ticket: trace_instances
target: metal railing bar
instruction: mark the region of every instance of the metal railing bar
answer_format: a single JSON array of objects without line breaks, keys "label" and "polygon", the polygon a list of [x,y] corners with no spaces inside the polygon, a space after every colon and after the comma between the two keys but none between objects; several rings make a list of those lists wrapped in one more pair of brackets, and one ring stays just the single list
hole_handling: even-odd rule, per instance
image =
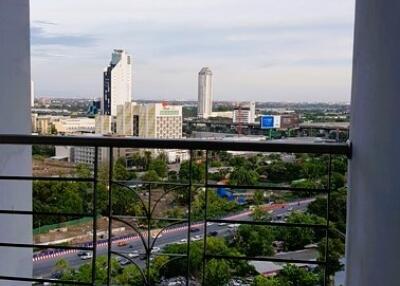
[{"label": "metal railing bar", "polygon": [[[170,185],[173,186],[189,187],[191,185],[188,183],[177,182],[161,181],[143,181],[137,180],[133,181],[129,181],[113,180],[112,183],[121,185],[121,184],[125,185],[129,183],[134,184],[151,185],[170,186]],[[135,188],[139,188],[141,187],[137,187]]]},{"label": "metal railing bar", "polygon": [[[322,193],[327,193],[328,191],[327,189],[321,188],[302,188],[292,187],[278,186],[256,185],[239,185],[219,184],[206,184],[205,187],[212,188],[220,188],[241,189],[246,189],[257,190],[261,189],[270,190],[289,191],[294,192],[303,192]],[[198,184],[199,188],[200,186],[204,187],[204,185]]]},{"label": "metal railing bar", "polygon": [[252,221],[234,220],[230,220],[212,219],[208,219],[207,222],[220,223],[234,224],[253,225],[266,226],[287,227],[297,227],[306,228],[323,229],[327,229],[327,228],[326,224],[313,224],[293,223],[281,223],[277,222],[259,221]]},{"label": "metal railing bar", "polygon": [[[187,219],[171,218],[153,217],[152,216],[152,220],[162,221],[166,221],[187,223]],[[117,215],[113,215],[113,218],[126,219],[133,219],[138,220],[143,219],[147,219],[147,217],[143,216],[131,216]]]},{"label": "metal railing bar", "polygon": [[[93,220],[92,229],[92,235],[93,245],[97,245],[97,188],[98,166],[98,147],[95,147],[95,156],[93,165],[93,181],[94,179],[93,188],[93,198],[92,196],[93,204],[93,212],[92,216]],[[95,285],[96,277],[96,269],[97,251],[97,247],[93,247],[92,269],[92,273],[91,277],[92,281],[92,284]]]},{"label": "metal railing bar", "polygon": [[108,215],[107,213],[108,219],[108,235],[107,256],[107,285],[110,285],[111,279],[111,269],[112,265],[111,261],[112,251],[112,214],[113,216],[112,207],[112,191],[113,169],[113,149],[111,146],[109,149],[109,157],[108,188],[109,188],[108,193]]},{"label": "metal railing bar", "polygon": [[204,201],[205,199],[204,215],[204,219],[203,217],[204,223],[204,227],[203,247],[202,268],[202,285],[204,285],[205,281],[206,261],[207,261],[206,257],[207,247],[207,220],[208,212],[207,214],[208,206],[208,185],[207,187],[209,172],[208,173],[209,155],[209,151],[206,151],[205,170],[205,196]]},{"label": "metal railing bar", "polygon": [[329,281],[328,269],[329,263],[328,259],[329,245],[329,238],[330,218],[330,208],[331,190],[331,186],[332,166],[332,157],[333,156],[329,155],[328,166],[328,183],[327,187],[328,191],[327,197],[326,214],[326,235],[325,240],[326,238],[325,245],[325,249],[324,260],[328,263],[325,265],[324,278],[324,286],[328,285]]},{"label": "metal railing bar", "polygon": [[161,256],[176,257],[186,258],[187,257],[186,254],[169,253],[157,253],[155,254],[151,254],[154,256]]},{"label": "metal railing bar", "polygon": [[93,183],[93,178],[89,178],[69,177],[51,177],[33,176],[0,176],[0,180],[21,180],[21,181],[25,180],[36,181],[34,180],[41,181],[62,181],[81,182],[89,182]]},{"label": "metal railing bar", "polygon": [[146,280],[148,284],[150,281],[150,257],[152,248],[151,243],[151,195],[151,186],[149,183],[148,188],[148,205],[146,211],[147,217],[148,215],[147,224],[147,248],[145,244],[144,245],[146,252],[146,269],[147,271]]},{"label": "metal railing bar", "polygon": [[16,277],[12,276],[8,276],[0,275],[0,280],[16,281],[27,282],[49,283],[61,284],[76,285],[92,285],[92,283],[76,281],[66,280],[51,279],[35,278]]},{"label": "metal railing bar", "polygon": [[259,142],[202,140],[190,139],[149,139],[133,137],[117,138],[113,137],[97,136],[86,137],[80,136],[48,136],[26,135],[4,134],[0,136],[0,144],[37,145],[81,146],[104,147],[125,147],[138,148],[161,149],[175,149],[198,150],[233,151],[264,152],[301,153],[330,154],[339,154],[351,156],[351,151],[350,144],[344,143],[303,143]]},{"label": "metal railing bar", "polygon": [[186,281],[186,286],[189,286],[190,268],[189,258],[190,258],[191,237],[191,226],[192,222],[191,218],[192,214],[191,212],[192,202],[192,195],[193,175],[193,150],[190,150],[189,172],[189,186],[188,191],[189,189],[188,200],[188,210],[187,208],[188,214],[188,219],[187,224],[188,222],[187,235],[187,245],[186,254],[187,258]]},{"label": "metal railing bar", "polygon": [[43,216],[61,216],[80,217],[90,217],[94,214],[90,213],[72,213],[46,212],[31,211],[15,210],[0,210],[0,214],[9,214],[24,215]]},{"label": "metal railing bar", "polygon": [[270,257],[262,257],[240,256],[234,256],[220,255],[216,255],[206,254],[207,259],[218,259],[235,260],[256,261],[264,261],[280,263],[300,264],[319,265],[326,265],[326,261],[310,260],[290,259],[286,259]]},{"label": "metal railing bar", "polygon": [[0,245],[0,247],[8,247],[25,248],[29,248],[48,249],[54,249],[73,250],[82,250],[93,251],[94,249],[94,247],[74,246],[53,245],[51,245],[33,244],[15,243],[9,243],[1,242]]}]

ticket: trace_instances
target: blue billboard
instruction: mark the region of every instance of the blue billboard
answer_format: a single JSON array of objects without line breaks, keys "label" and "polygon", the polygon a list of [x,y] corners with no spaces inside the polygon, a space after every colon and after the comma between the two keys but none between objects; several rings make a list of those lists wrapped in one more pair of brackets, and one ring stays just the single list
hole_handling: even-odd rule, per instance
[{"label": "blue billboard", "polygon": [[263,115],[265,116],[261,116],[260,123],[261,130],[262,129],[270,129],[274,128],[274,116],[268,115]]}]

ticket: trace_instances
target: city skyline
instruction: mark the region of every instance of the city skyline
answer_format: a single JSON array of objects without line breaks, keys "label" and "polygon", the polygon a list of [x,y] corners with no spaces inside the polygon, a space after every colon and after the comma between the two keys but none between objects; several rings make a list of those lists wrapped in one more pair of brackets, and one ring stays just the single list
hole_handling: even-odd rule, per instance
[{"label": "city skyline", "polygon": [[111,51],[116,48],[124,48],[135,58],[135,99],[150,100],[197,100],[197,71],[203,66],[210,66],[215,73],[215,101],[234,100],[248,101],[325,102],[348,102],[350,93],[353,11],[354,1],[340,1],[333,3],[323,3],[313,0],[295,4],[291,1],[255,1],[250,5],[245,1],[239,1],[233,5],[225,0],[198,3],[186,1],[151,2],[121,0],[108,4],[90,0],[84,1],[59,1],[37,0],[32,3],[32,71],[38,97],[101,97],[102,91],[101,73]]}]

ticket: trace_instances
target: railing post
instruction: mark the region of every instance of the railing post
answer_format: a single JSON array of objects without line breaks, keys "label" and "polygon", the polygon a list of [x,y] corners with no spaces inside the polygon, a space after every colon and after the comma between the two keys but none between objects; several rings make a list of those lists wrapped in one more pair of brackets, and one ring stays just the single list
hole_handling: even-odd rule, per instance
[{"label": "railing post", "polygon": [[400,162],[400,134],[397,130],[400,119],[399,107],[400,103],[400,39],[399,35],[400,19],[400,0],[357,0],[354,43],[353,78],[351,110],[351,140],[353,149],[349,167],[349,185],[346,258],[346,286],[399,285],[400,229],[400,182],[399,178]]},{"label": "railing post", "polygon": [[[30,90],[31,86],[30,69],[30,35],[29,0],[0,0],[0,113],[1,117],[0,126],[0,134],[31,134],[31,109]],[[30,146],[1,145],[0,150],[0,175],[31,176],[32,168]],[[19,181],[5,180],[0,182],[0,209],[32,211],[32,183],[28,181]],[[26,248],[0,247],[0,275],[27,277],[32,277],[32,249]],[[15,243],[32,243],[32,217],[21,215],[0,215],[0,242]],[[28,282],[6,281],[0,281],[0,285],[28,285]]]}]

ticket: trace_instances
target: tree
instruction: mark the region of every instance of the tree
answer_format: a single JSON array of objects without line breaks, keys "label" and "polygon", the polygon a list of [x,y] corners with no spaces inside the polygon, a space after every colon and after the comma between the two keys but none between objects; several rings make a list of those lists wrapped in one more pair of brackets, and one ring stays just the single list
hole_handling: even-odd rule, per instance
[{"label": "tree", "polygon": [[252,217],[254,221],[259,221],[263,220],[265,221],[269,221],[271,220],[271,216],[267,211],[263,210],[260,206],[256,206],[253,210],[251,214]]},{"label": "tree", "polygon": [[181,181],[189,181],[190,175],[190,171],[192,171],[192,181],[195,182],[203,182],[205,177],[205,167],[204,163],[198,163],[193,161],[192,164],[192,170],[190,170],[190,161],[186,161],[181,164],[179,172],[179,177]]},{"label": "tree", "polygon": [[130,179],[130,177],[129,173],[126,168],[126,163],[124,158],[120,157],[121,158],[118,158],[114,164],[113,175],[114,179],[117,180],[121,181],[125,181]]},{"label": "tree", "polygon": [[[288,227],[284,228],[280,228],[277,232],[277,238],[285,242],[285,250],[294,250],[303,249],[305,245],[315,242],[322,238],[323,232],[319,232],[310,228],[304,227]],[[312,215],[305,213],[298,212],[294,212],[289,215],[287,219],[287,223],[306,224],[324,224],[325,222],[323,218]]]},{"label": "tree", "polygon": [[50,157],[55,156],[55,148],[54,146],[42,145],[32,145],[32,155],[36,155],[46,157]]},{"label": "tree", "polygon": [[259,179],[259,177],[258,173],[252,170],[247,169],[244,167],[239,167],[234,169],[234,171],[230,174],[229,181],[230,179],[230,184],[235,185],[244,185],[253,186],[257,184]]},{"label": "tree", "polygon": [[205,285],[216,286],[225,286],[228,282],[232,275],[230,274],[230,270],[231,270],[229,265],[225,260],[221,260],[211,259],[211,260],[207,262],[206,267],[205,276],[205,280],[204,278]]},{"label": "tree", "polygon": [[[331,192],[330,201],[330,219],[334,225],[340,232],[345,233],[346,229],[346,214],[347,208],[346,210],[347,198],[347,188],[342,188]],[[326,197],[318,197],[315,201],[311,202],[308,207],[308,212],[314,215],[325,218],[326,216],[326,210],[327,206]]]},{"label": "tree", "polygon": [[261,275],[257,275],[252,284],[252,286],[284,286],[281,281],[277,278],[276,277],[272,277],[268,278]]},{"label": "tree", "polygon": [[[334,275],[337,272],[343,270],[343,265],[340,261],[340,259],[344,256],[345,250],[345,245],[340,238],[329,238],[328,242],[327,270],[327,274],[330,276]],[[326,238],[323,238],[318,245],[319,256],[318,260],[323,261],[325,260],[326,242]]]},{"label": "tree", "polygon": [[[88,205],[84,201],[77,182],[68,182],[62,181],[58,182],[48,181],[33,181],[33,210],[40,212],[54,212],[75,213],[79,213],[87,210]],[[34,226],[59,223],[72,219],[68,217],[40,216],[34,220]]]},{"label": "tree", "polygon": [[[84,264],[77,269],[69,269],[63,273],[61,280],[70,280],[88,283],[91,283],[92,275],[92,263],[87,263],[89,264]],[[95,268],[96,266],[96,285],[105,285],[107,282],[107,260],[106,256],[101,256],[97,258]],[[112,259],[111,262],[112,269],[111,276],[116,277],[121,271],[121,267],[118,262],[114,259]]]},{"label": "tree", "polygon": [[160,179],[156,171],[152,170],[150,170],[146,172],[142,177],[142,179],[143,181],[152,182],[160,181]]},{"label": "tree", "polygon": [[[223,285],[234,275],[252,275],[256,270],[245,261],[240,261],[216,260],[212,262],[209,260],[206,266],[206,275],[205,279],[208,281],[207,285]],[[192,275],[201,280],[203,257],[203,241],[192,242],[191,246],[189,262]],[[224,239],[216,237],[209,237],[207,240],[207,252],[217,255],[238,256],[242,255],[237,249],[228,247]],[[165,266],[165,276],[168,277],[185,276],[186,274],[187,259],[174,259],[173,256]],[[166,246],[162,251],[167,254],[186,254],[186,244],[173,244]],[[225,283],[220,284],[220,281],[225,281]]]},{"label": "tree", "polygon": [[158,176],[162,178],[166,177],[168,168],[167,167],[166,161],[165,161],[161,159],[155,159],[150,162],[148,170],[152,170],[156,172]]},{"label": "tree", "polygon": [[262,190],[257,190],[254,192],[253,199],[255,204],[258,205],[262,204],[262,203],[264,199],[264,191]]},{"label": "tree", "polygon": [[[221,198],[214,192],[208,189],[207,204],[207,212],[209,218],[215,218],[226,214],[233,211],[238,205],[233,201],[229,201],[225,198]],[[205,206],[205,191],[200,191],[193,201],[192,206],[193,219],[203,219],[203,217]]]},{"label": "tree", "polygon": [[272,242],[274,238],[271,228],[265,226],[261,226],[241,225],[238,229],[236,238],[235,242],[236,246],[244,252],[248,256],[270,256],[274,254],[272,246]]},{"label": "tree", "polygon": [[298,267],[294,265],[290,264],[288,264],[281,270],[278,276],[281,281],[280,285],[301,286],[315,286],[319,285],[319,275]]},{"label": "tree", "polygon": [[69,265],[68,261],[64,259],[61,259],[56,262],[55,267],[56,271],[60,271],[62,272],[66,271],[69,267]]},{"label": "tree", "polygon": [[126,286],[130,285],[135,286],[140,286],[144,285],[144,278],[143,276],[137,267],[138,266],[132,265],[127,265],[123,270],[121,274],[117,276],[114,280],[116,281],[117,285],[122,285]]}]

